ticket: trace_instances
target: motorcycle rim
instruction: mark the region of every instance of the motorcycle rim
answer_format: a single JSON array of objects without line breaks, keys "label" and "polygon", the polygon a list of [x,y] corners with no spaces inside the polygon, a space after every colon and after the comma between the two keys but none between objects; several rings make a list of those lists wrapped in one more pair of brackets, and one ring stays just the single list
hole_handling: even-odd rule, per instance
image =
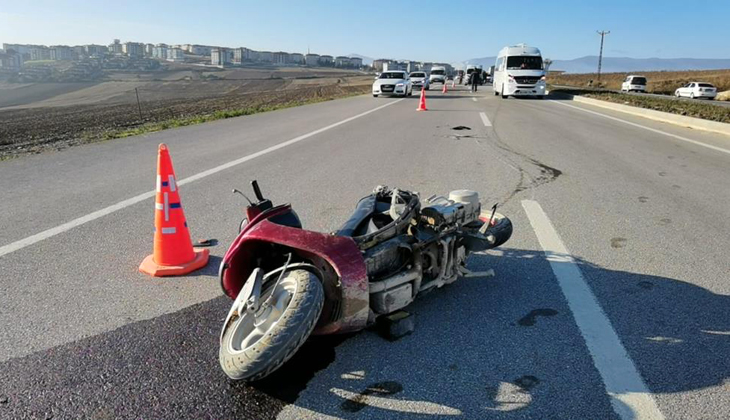
[{"label": "motorcycle rim", "polygon": [[272,296],[271,304],[266,308],[261,310],[256,315],[245,313],[236,320],[233,326],[233,336],[227,343],[229,352],[233,354],[242,352],[256,344],[260,340],[278,323],[296,292],[297,284],[293,278],[289,277],[284,277],[274,290],[270,290],[273,286],[274,281],[270,282],[266,291],[261,295],[260,299],[262,303]]}]

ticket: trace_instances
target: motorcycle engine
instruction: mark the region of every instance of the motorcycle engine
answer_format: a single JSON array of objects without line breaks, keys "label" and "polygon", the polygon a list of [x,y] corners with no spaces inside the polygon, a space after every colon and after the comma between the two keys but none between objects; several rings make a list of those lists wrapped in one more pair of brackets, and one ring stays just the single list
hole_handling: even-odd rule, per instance
[{"label": "motorcycle engine", "polygon": [[467,224],[477,220],[481,210],[478,193],[470,190],[456,190],[450,192],[448,198],[441,196],[432,196],[427,199],[420,212],[420,222],[437,230],[447,228],[459,224]]}]

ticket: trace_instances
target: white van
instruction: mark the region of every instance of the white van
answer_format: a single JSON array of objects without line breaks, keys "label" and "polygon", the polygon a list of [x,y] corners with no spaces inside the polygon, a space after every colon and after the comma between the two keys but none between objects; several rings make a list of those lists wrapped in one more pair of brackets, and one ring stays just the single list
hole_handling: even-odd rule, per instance
[{"label": "white van", "polygon": [[542,99],[545,95],[546,88],[544,67],[540,49],[522,44],[505,47],[500,51],[495,64],[493,80],[494,95],[501,95],[503,99],[512,96],[532,96]]},{"label": "white van", "polygon": [[430,71],[429,80],[429,84],[438,83],[442,83],[442,84],[446,82],[446,68],[442,66],[433,66]]}]

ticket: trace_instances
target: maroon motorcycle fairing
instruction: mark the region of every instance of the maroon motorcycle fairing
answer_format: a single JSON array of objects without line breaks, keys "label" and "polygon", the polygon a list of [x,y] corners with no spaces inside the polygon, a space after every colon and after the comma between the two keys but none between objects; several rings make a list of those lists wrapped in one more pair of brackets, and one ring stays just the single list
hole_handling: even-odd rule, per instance
[{"label": "maroon motorcycle fairing", "polygon": [[365,263],[360,250],[351,237],[335,236],[274,223],[270,219],[292,211],[291,205],[281,205],[261,213],[248,212],[249,216],[253,216],[227,251],[221,263],[221,285],[226,295],[235,299],[249,275],[256,267],[256,257],[270,250],[273,243],[290,249],[301,258],[309,262],[321,271],[323,284],[327,298],[323,311],[314,333],[318,334],[341,333],[358,330],[366,326],[369,312],[369,300],[368,279]]}]

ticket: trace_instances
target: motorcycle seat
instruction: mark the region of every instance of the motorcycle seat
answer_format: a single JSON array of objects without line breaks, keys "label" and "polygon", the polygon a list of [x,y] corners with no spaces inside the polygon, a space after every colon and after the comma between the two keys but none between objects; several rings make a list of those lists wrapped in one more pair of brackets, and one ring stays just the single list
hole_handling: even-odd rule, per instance
[{"label": "motorcycle seat", "polygon": [[334,234],[338,236],[346,236],[351,237],[360,235],[359,230],[365,224],[364,222],[370,218],[375,210],[376,198],[374,194],[362,198],[358,203],[353,213],[350,217]]},{"label": "motorcycle seat", "polygon": [[378,197],[374,194],[363,198],[359,202],[350,218],[335,232],[335,235],[342,236],[357,237],[377,232],[382,227],[393,221],[388,214],[391,206],[389,202],[385,202],[376,198]]},{"label": "motorcycle seat", "polygon": [[389,238],[404,231],[412,217],[417,213],[420,207],[418,197],[408,191],[401,191],[399,195],[401,203],[396,203],[398,216],[396,220],[391,217],[392,191],[384,190],[362,198],[358,203],[351,217],[336,231],[333,235],[352,237],[362,246],[367,247],[375,243]]}]

